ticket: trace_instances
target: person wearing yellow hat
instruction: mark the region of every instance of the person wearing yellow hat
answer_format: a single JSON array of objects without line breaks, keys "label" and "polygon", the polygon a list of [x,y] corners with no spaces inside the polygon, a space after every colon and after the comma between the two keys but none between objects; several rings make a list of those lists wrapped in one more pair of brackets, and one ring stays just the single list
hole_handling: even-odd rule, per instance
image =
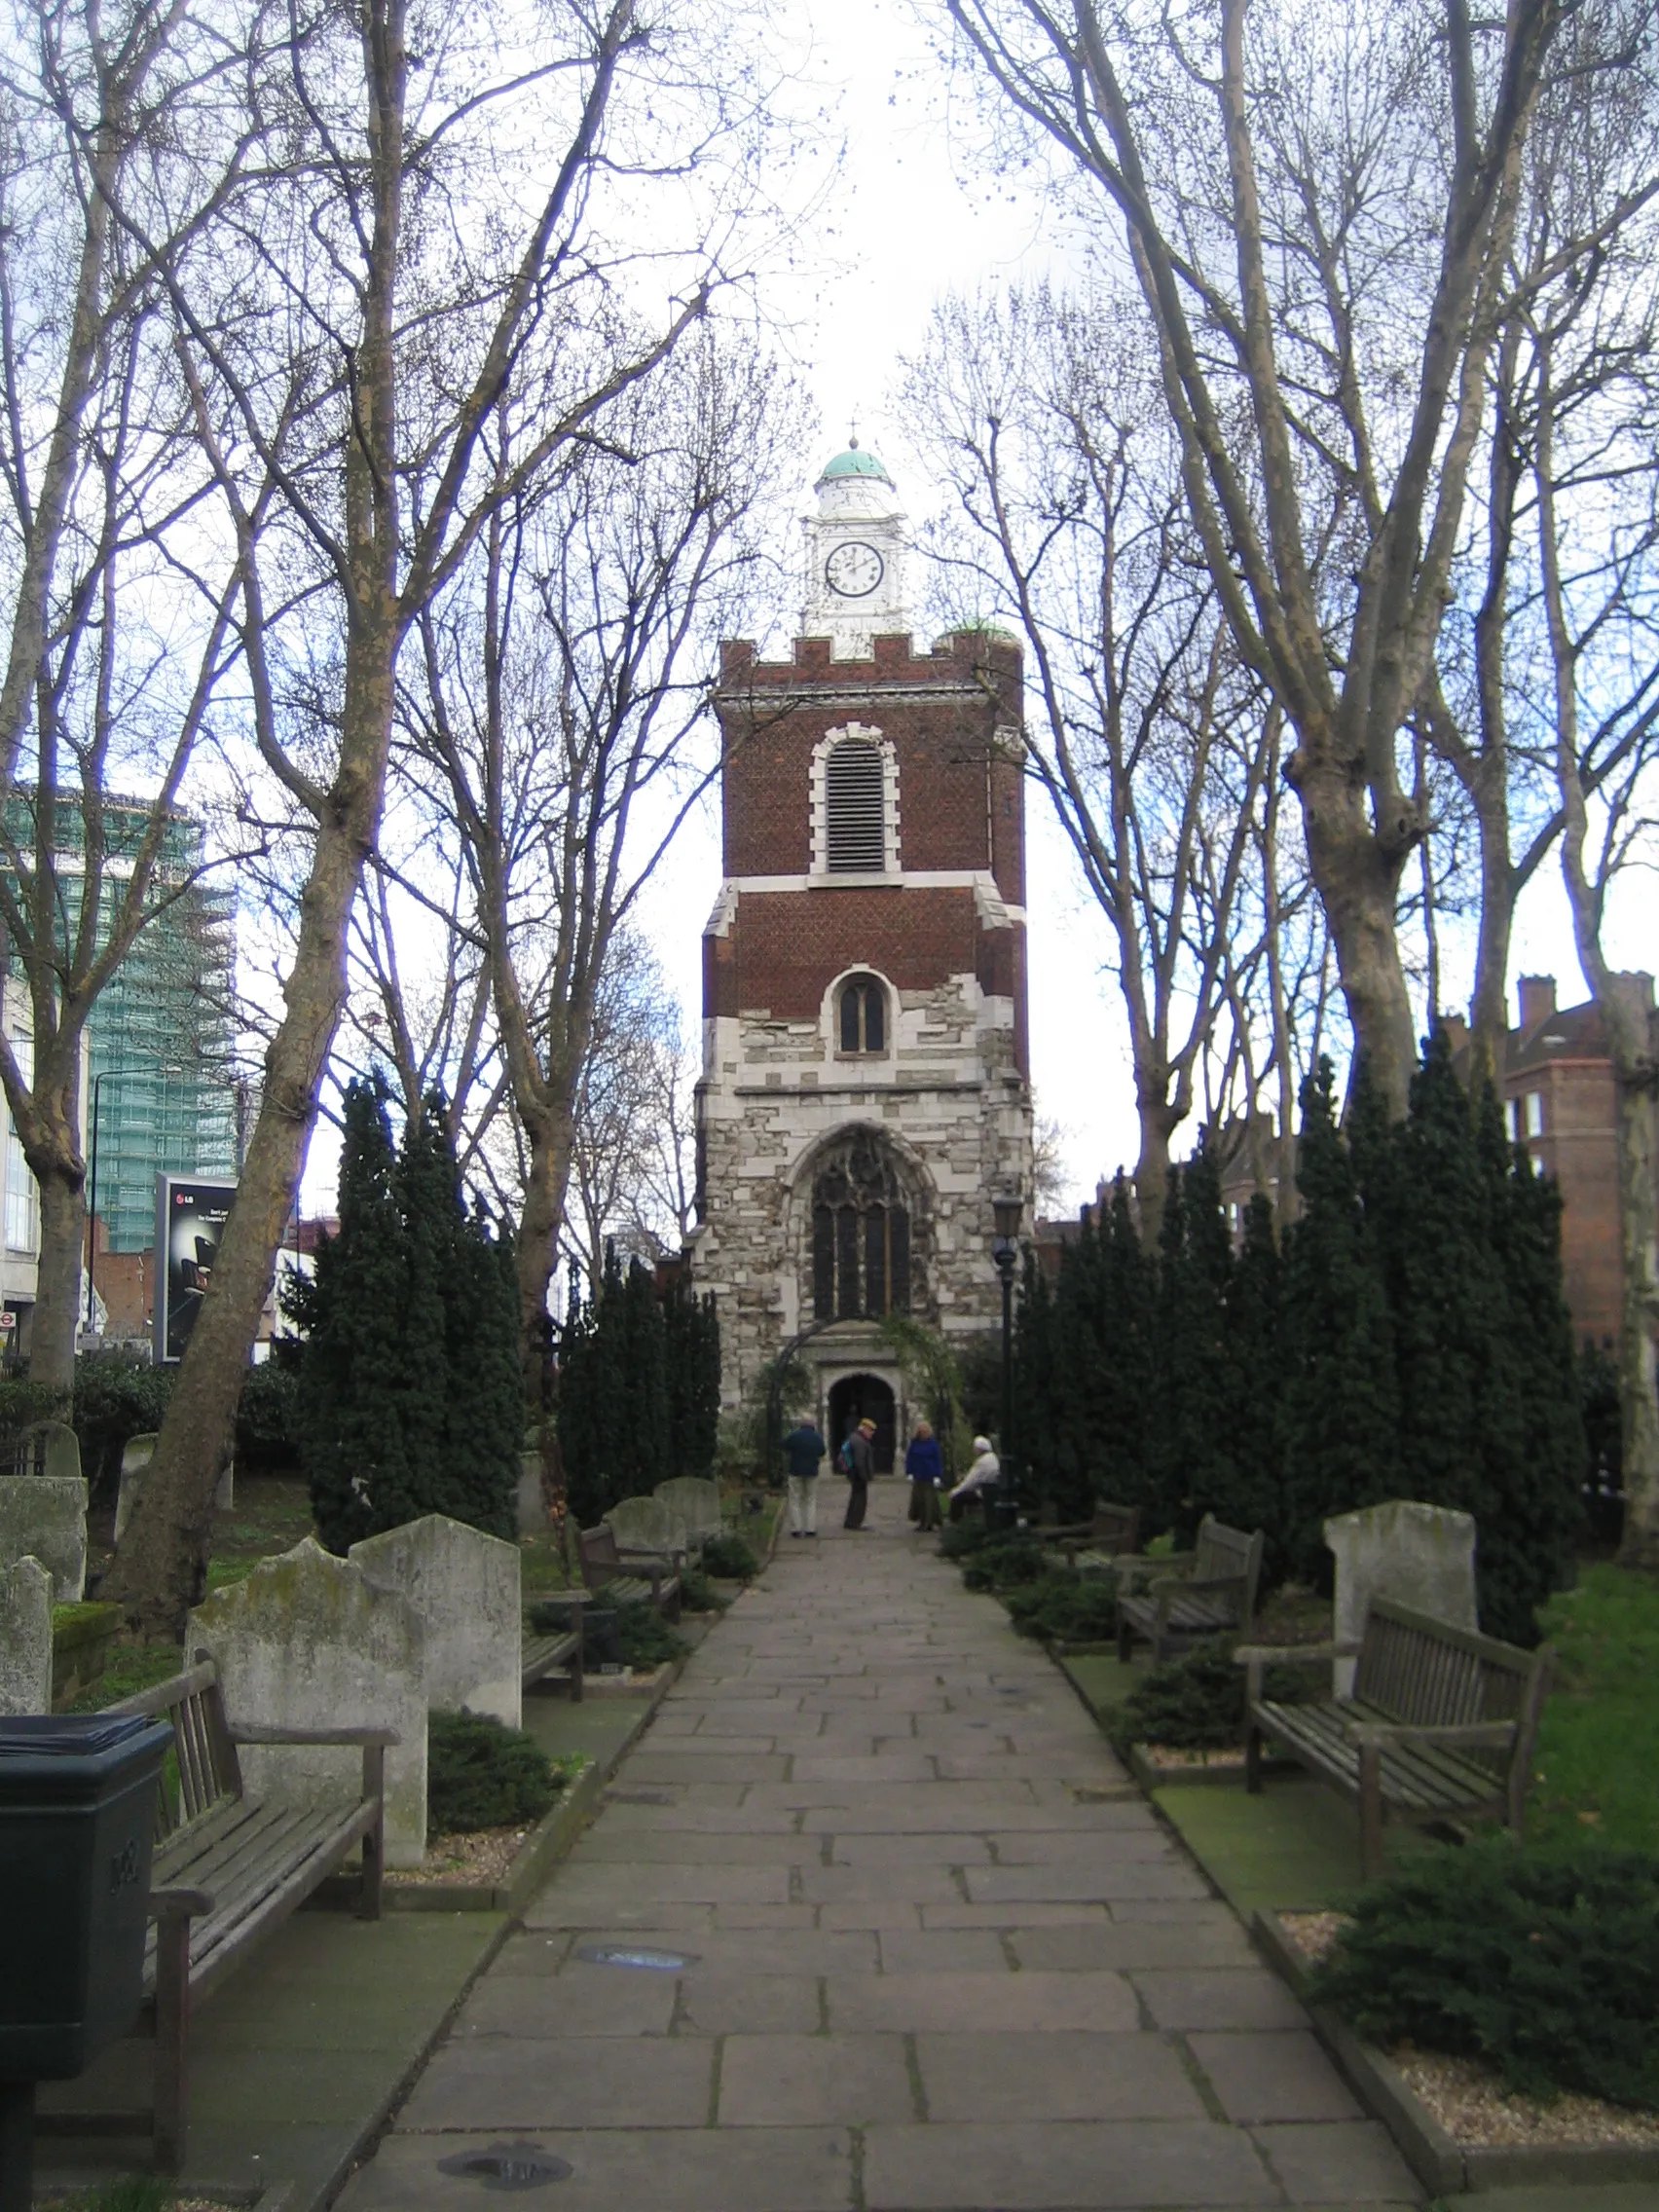
[{"label": "person wearing yellow hat", "polygon": [[859,1422],[842,1446],[842,1465],[850,1483],[850,1494],[843,1526],[850,1530],[863,1530],[867,1504],[867,1491],[873,1468],[871,1441],[875,1433],[875,1422],[867,1417]]}]

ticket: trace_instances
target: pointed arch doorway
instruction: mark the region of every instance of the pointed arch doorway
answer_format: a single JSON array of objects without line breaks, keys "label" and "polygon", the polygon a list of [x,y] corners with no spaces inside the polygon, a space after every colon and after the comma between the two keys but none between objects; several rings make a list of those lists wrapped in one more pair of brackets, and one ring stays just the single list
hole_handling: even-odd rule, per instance
[{"label": "pointed arch doorway", "polygon": [[842,1441],[860,1421],[867,1417],[876,1424],[871,1450],[874,1469],[877,1474],[889,1474],[894,1470],[897,1428],[897,1411],[894,1391],[888,1383],[872,1374],[856,1374],[841,1377],[831,1385],[829,1396],[830,1442],[832,1456],[838,1455]]}]

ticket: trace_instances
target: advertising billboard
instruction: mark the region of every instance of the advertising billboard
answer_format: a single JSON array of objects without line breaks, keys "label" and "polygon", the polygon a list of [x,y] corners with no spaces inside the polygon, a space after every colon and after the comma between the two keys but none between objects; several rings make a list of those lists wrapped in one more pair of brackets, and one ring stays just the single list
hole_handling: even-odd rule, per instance
[{"label": "advertising billboard", "polygon": [[157,1276],[154,1311],[154,1356],[160,1364],[181,1360],[210,1280],[220,1239],[237,1189],[233,1182],[190,1180],[164,1175],[158,1177],[157,1221]]}]

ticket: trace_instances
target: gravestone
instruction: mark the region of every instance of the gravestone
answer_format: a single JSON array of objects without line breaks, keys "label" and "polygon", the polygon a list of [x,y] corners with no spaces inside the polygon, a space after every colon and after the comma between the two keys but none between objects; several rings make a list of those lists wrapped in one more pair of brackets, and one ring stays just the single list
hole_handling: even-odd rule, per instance
[{"label": "gravestone", "polygon": [[[129,1437],[123,1451],[114,1530],[117,1546],[122,1541],[150,1467],[157,1442],[157,1432],[140,1432]],[[214,1495],[214,1509],[227,1510],[234,1504],[234,1459],[222,1471]]]},{"label": "gravestone", "polygon": [[[1478,1627],[1475,1574],[1476,1523],[1470,1514],[1413,1501],[1393,1500],[1325,1521],[1323,1536],[1335,1559],[1334,1641],[1358,1641],[1372,1596],[1385,1597],[1453,1625],[1473,1630]],[[1351,1657],[1333,1660],[1333,1690],[1338,1697],[1350,1695],[1357,1663]]]},{"label": "gravestone", "polygon": [[64,1422],[46,1419],[28,1424],[19,1432],[15,1449],[18,1471],[40,1475],[55,1479],[79,1480],[83,1471],[78,1438],[73,1428]]},{"label": "gravestone", "polygon": [[550,1525],[542,1484],[542,1468],[539,1451],[527,1451],[520,1455],[517,1493],[517,1527],[520,1536],[544,1532]]},{"label": "gravestone", "polygon": [[354,1544],[348,1555],[377,1588],[393,1591],[408,1601],[424,1627],[424,1676],[427,1708],[466,1709],[495,1716],[513,1727],[521,1725],[523,1614],[520,1555],[516,1546],[442,1515],[431,1515]]},{"label": "gravestone", "polygon": [[648,1551],[662,1554],[682,1553],[688,1549],[686,1526],[682,1516],[655,1497],[637,1496],[620,1500],[607,1511],[604,1520],[611,1529],[619,1551]]},{"label": "gravestone", "polygon": [[[354,1561],[333,1557],[309,1536],[289,1552],[262,1562],[244,1580],[215,1593],[190,1616],[187,1650],[205,1647],[218,1664],[229,1722],[298,1727],[383,1725],[398,1730],[400,1742],[386,1753],[386,1855],[388,1867],[418,1867],[424,1853],[426,1825],[426,1709],[424,1625],[412,1604],[399,1594],[377,1587]],[[361,1752],[350,1747],[248,1747],[239,1752],[247,1788],[253,1796],[274,1789],[311,1803],[353,1801],[360,1793]]]},{"label": "gravestone", "polygon": [[722,1524],[719,1490],[715,1482],[689,1477],[679,1477],[658,1485],[653,1493],[655,1498],[682,1521],[690,1546],[699,1547],[705,1538],[720,1534]]},{"label": "gravestone", "polygon": [[25,1556],[0,1570],[0,1715],[47,1714],[51,1708],[53,1661],[53,1576],[37,1559]]},{"label": "gravestone", "polygon": [[30,1555],[51,1572],[55,1604],[79,1603],[84,1595],[86,1573],[88,1487],[79,1477],[33,1475],[0,1477],[0,1570]]}]

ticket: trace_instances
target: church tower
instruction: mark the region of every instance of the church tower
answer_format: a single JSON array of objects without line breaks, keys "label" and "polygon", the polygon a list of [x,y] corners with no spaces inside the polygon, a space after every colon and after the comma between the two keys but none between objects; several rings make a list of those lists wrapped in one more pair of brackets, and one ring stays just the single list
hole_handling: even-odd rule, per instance
[{"label": "church tower", "polygon": [[694,1280],[718,1295],[727,1405],[748,1399],[761,1368],[792,1341],[815,1382],[815,1418],[833,1448],[860,1417],[877,1420],[877,1465],[891,1465],[915,1413],[878,1324],[890,1309],[912,1313],[960,1343],[998,1327],[1001,1298],[991,1255],[994,1196],[1031,1197],[1031,1111],[1026,1034],[1020,649],[1000,632],[963,631],[917,654],[908,632],[905,522],[887,469],[856,441],[825,466],[805,528],[807,591],[791,659],[764,662],[747,640],[724,644],[716,701],[722,737],[723,883],[704,937],[704,1062],[697,1113],[699,1223],[692,1241]]}]

